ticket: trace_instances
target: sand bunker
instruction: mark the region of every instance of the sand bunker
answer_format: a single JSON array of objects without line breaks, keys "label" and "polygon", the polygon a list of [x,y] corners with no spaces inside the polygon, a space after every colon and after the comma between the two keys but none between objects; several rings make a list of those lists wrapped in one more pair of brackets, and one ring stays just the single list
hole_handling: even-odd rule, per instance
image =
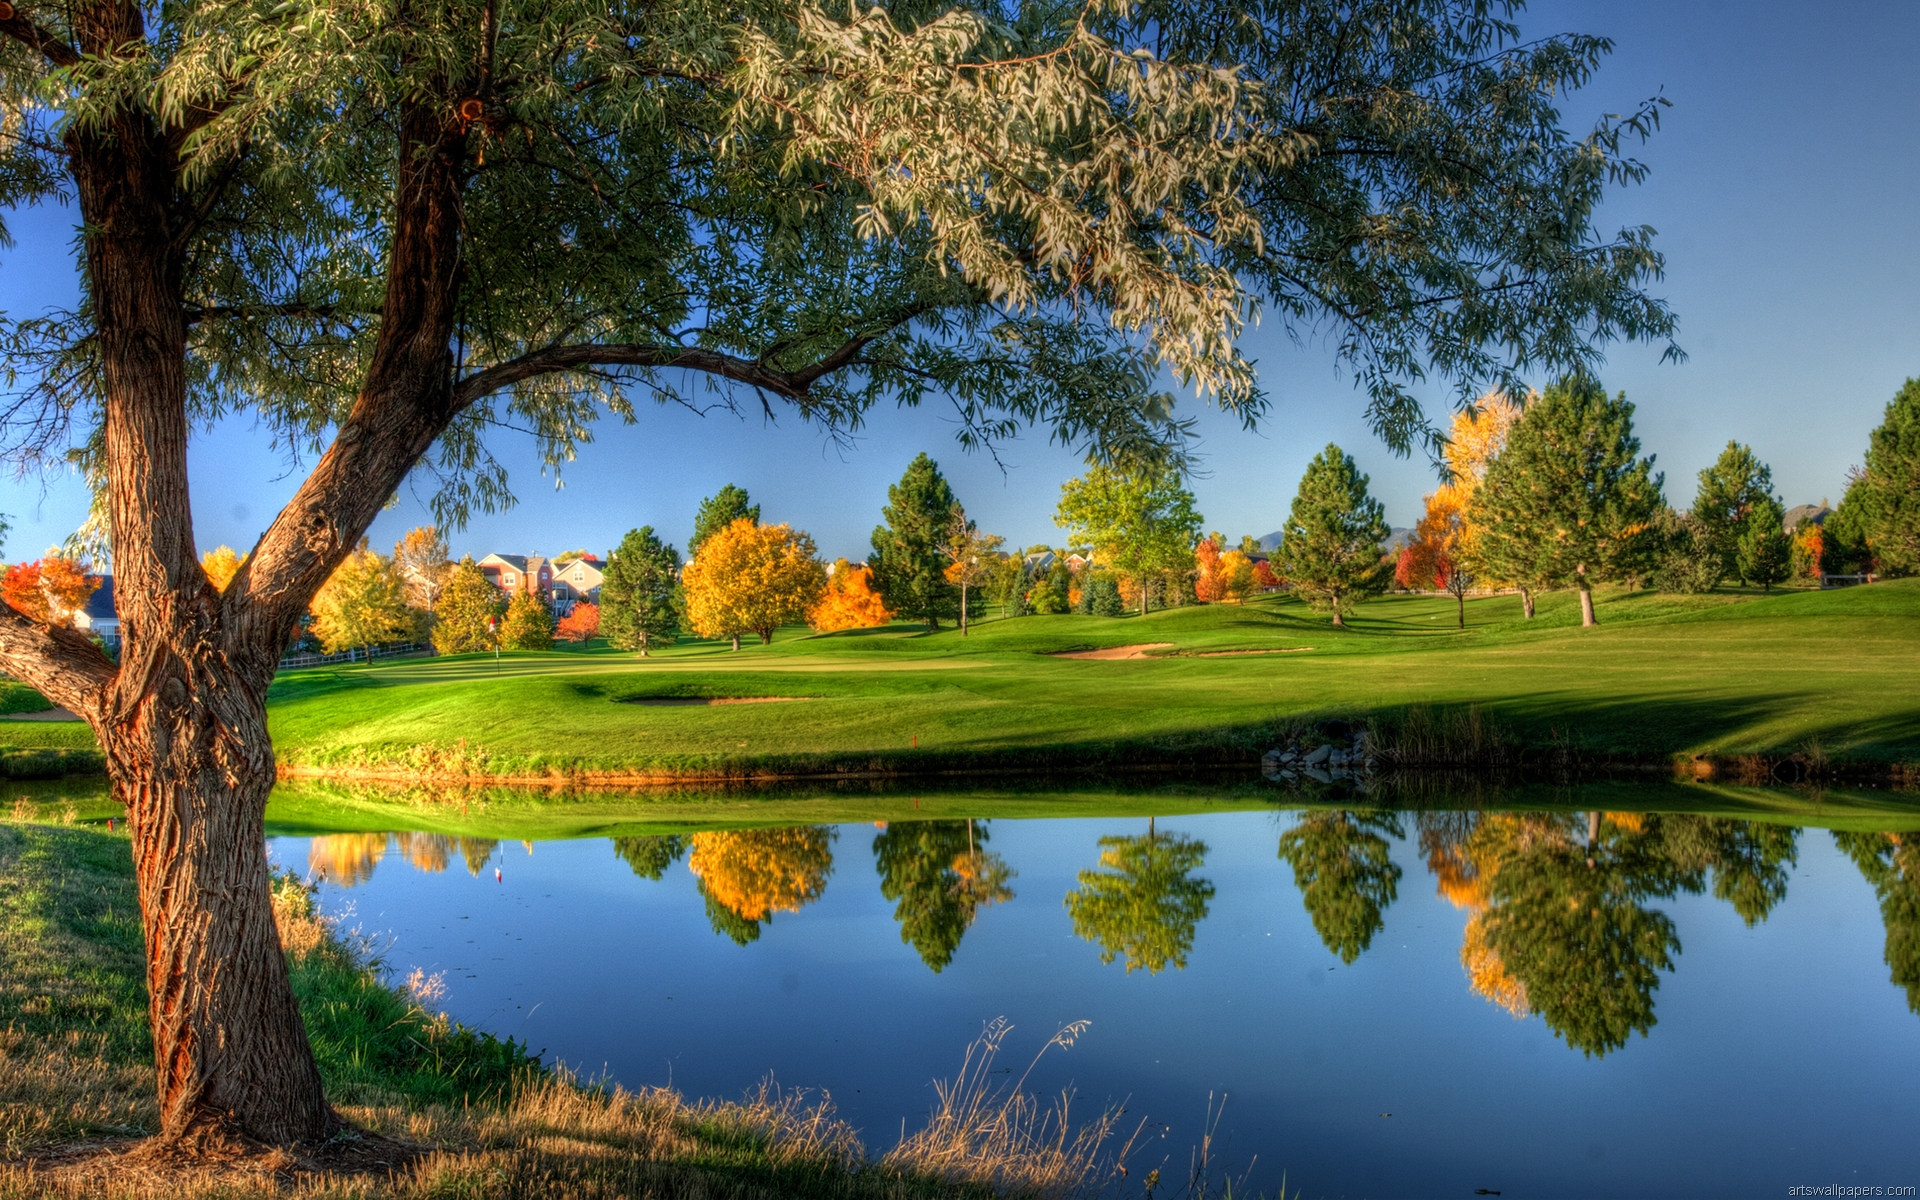
[{"label": "sand bunker", "polygon": [[683,707],[788,702],[802,698],[788,697],[717,697],[713,698],[691,697],[644,697],[623,700],[622,703],[654,707]]},{"label": "sand bunker", "polygon": [[1147,657],[1148,652],[1172,647],[1174,643],[1146,643],[1102,649],[1052,653],[1051,657],[1070,659],[1109,660],[1140,659]]},{"label": "sand bunker", "polygon": [[1293,648],[1266,648],[1200,652],[1193,656],[1200,657],[1217,657],[1274,654],[1286,654],[1312,651],[1313,647],[1295,647]]}]

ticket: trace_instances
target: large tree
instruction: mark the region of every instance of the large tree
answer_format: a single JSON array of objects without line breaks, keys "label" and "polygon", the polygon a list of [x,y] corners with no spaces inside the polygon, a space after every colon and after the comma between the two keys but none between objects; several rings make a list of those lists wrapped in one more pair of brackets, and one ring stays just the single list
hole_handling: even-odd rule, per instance
[{"label": "large tree", "polygon": [[869,565],[888,606],[898,615],[926,623],[930,632],[939,629],[939,618],[957,613],[958,590],[944,574],[949,562],[945,552],[951,518],[960,505],[934,460],[923,451],[911,462],[898,483],[888,487],[888,503],[882,509],[883,524],[873,529]]},{"label": "large tree", "polygon": [[684,569],[683,582],[688,623],[703,637],[730,637],[737,652],[742,634],[752,631],[767,645],[778,627],[803,620],[820,599],[827,580],[810,535],[784,524],[760,527],[743,518],[708,537],[699,556]]},{"label": "large tree", "polygon": [[1660,545],[1656,522],[1662,506],[1661,477],[1652,471],[1653,457],[1639,458],[1639,443],[1632,431],[1633,406],[1621,396],[1609,397],[1597,382],[1581,375],[1557,381],[1532,403],[1509,433],[1506,447],[1492,461],[1470,504],[1470,522],[1479,529],[1479,556],[1497,577],[1578,587],[1583,626],[1597,625],[1591,589],[1598,582],[1648,570]]},{"label": "large tree", "polygon": [[1009,882],[1014,874],[997,855],[983,849],[989,830],[970,821],[891,822],[874,840],[873,847],[883,898],[896,902],[894,917],[900,924],[901,942],[912,945],[927,966],[937,974],[951,961],[981,907],[1013,899]]},{"label": "large tree", "polygon": [[1211,882],[1193,874],[1204,864],[1207,844],[1180,834],[1158,835],[1151,818],[1146,834],[1134,837],[1112,836],[1100,838],[1100,869],[1081,871],[1065,902],[1076,935],[1099,946],[1103,964],[1124,956],[1126,972],[1142,969],[1157,975],[1169,964],[1184,970],[1199,922],[1206,917],[1215,889]]},{"label": "large tree", "polygon": [[1896,573],[1920,572],[1920,379],[1908,379],[1887,407],[1883,423],[1872,432],[1864,464],[1842,500],[1842,508],[1851,504],[1859,510],[1855,518],[1873,555],[1883,569]]},{"label": "large tree", "polygon": [[674,599],[681,564],[677,551],[647,526],[629,531],[607,562],[600,594],[601,625],[612,647],[647,655],[654,643],[671,643],[678,630],[679,616]]},{"label": "large tree", "polygon": [[689,556],[697,555],[700,546],[713,534],[742,519],[758,524],[761,518],[761,506],[751,502],[748,492],[735,484],[727,483],[713,496],[704,498],[697,509],[693,533],[688,543]]},{"label": "large tree", "polygon": [[1765,506],[1778,503],[1774,499],[1770,467],[1759,460],[1750,447],[1730,440],[1713,465],[1700,470],[1692,515],[1704,529],[1719,560],[1722,576],[1733,576],[1745,582],[1758,582],[1743,572],[1738,547],[1753,514]]},{"label": "large tree", "polygon": [[1360,473],[1354,460],[1336,445],[1329,444],[1307,467],[1292,504],[1274,560],[1294,591],[1316,607],[1331,610],[1333,625],[1344,625],[1343,611],[1385,589],[1393,568],[1384,562],[1382,543],[1390,532],[1381,503],[1368,494],[1368,477]]},{"label": "large tree", "polygon": [[1324,946],[1350,964],[1369,946],[1373,935],[1384,928],[1383,911],[1394,902],[1402,869],[1391,859],[1392,840],[1404,836],[1398,816],[1389,812],[1351,810],[1311,810],[1279,840],[1278,857],[1292,866],[1296,886]]},{"label": "large tree", "polygon": [[[1609,51],[1604,38],[1522,38],[1503,8],[1462,0],[1285,1],[1257,21],[1227,2],[1095,7],[716,5],[455,0],[453,4],[77,0],[0,8],[0,211],[71,197],[82,304],[0,324],[18,393],[7,400],[8,453],[53,462],[75,448],[101,499],[92,533],[110,547],[125,635],[117,664],[78,635],[0,610],[0,665],[92,723],[131,821],[143,909],[162,1141],[178,1146],[314,1140],[335,1129],[276,944],[261,828],[275,767],[264,698],[281,650],[315,593],[410,474],[428,489],[441,525],[511,498],[486,436],[501,425],[528,429],[556,468],[586,442],[596,413],[638,422],[633,393],[691,405],[748,401],[848,436],[877,403],[951,402],[963,442],[980,447],[1032,424],[1103,460],[1177,458],[1188,427],[1154,382],[1165,372],[1254,422],[1265,403],[1233,338],[1259,300],[1295,328],[1326,328],[1371,395],[1373,423],[1400,448],[1427,431],[1407,388],[1434,373],[1461,383],[1593,362],[1609,338],[1669,335],[1671,316],[1643,290],[1663,267],[1644,229],[1598,234],[1591,219],[1608,188],[1644,174],[1622,147],[1656,120],[1651,105],[1574,137],[1557,109]],[[187,472],[189,431],[246,409],[315,462],[223,592],[197,564]]]},{"label": "large tree", "polygon": [[1199,537],[1202,519],[1195,507],[1195,498],[1172,469],[1128,470],[1095,464],[1082,476],[1065,482],[1054,523],[1068,530],[1072,541],[1091,546],[1096,560],[1128,580],[1138,591],[1142,614],[1147,612],[1151,581],[1171,571],[1191,569],[1194,544]]}]

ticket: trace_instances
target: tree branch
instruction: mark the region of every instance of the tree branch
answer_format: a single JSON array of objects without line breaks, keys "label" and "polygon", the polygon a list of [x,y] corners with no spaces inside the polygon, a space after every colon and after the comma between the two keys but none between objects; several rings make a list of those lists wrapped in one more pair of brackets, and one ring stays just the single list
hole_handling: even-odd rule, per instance
[{"label": "tree branch", "polygon": [[87,637],[71,627],[39,625],[5,603],[0,603],[0,665],[7,673],[25,681],[55,703],[91,721],[98,719],[106,691],[114,681],[118,669]]},{"label": "tree branch", "polygon": [[54,66],[65,68],[79,64],[82,57],[78,51],[19,12],[15,5],[5,0],[0,1],[0,32],[21,42],[44,57]]}]

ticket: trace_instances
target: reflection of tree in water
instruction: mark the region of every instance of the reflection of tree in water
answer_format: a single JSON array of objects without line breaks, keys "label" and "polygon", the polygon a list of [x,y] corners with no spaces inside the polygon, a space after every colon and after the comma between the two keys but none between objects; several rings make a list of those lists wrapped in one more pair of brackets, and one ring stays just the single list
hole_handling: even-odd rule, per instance
[{"label": "reflection of tree in water", "polygon": [[984,823],[977,827],[970,821],[893,822],[875,838],[873,845],[883,898],[897,902],[894,915],[901,927],[901,941],[912,945],[926,964],[937,973],[950,963],[979,908],[1014,898],[1008,883],[1014,874],[998,855],[982,849],[989,836]]},{"label": "reflection of tree in water", "polygon": [[1595,1056],[1620,1048],[1634,1031],[1645,1035],[1654,1023],[1653,998],[1660,970],[1671,970],[1680,945],[1671,920],[1642,906],[1648,900],[1704,891],[1710,872],[1716,897],[1727,900],[1748,925],[1764,919],[1784,895],[1796,851],[1796,831],[1789,827],[1706,817],[1595,812],[1582,818],[1568,814],[1422,814],[1419,839],[1441,895],[1470,912],[1460,955],[1474,990],[1520,1017],[1537,1011],[1569,1045]]},{"label": "reflection of tree in water", "polygon": [[1854,861],[1879,898],[1886,935],[1884,958],[1891,971],[1891,982],[1905,989],[1910,1008],[1920,1014],[1920,837],[1912,833],[1836,832],[1833,836],[1839,847]]},{"label": "reflection of tree in water", "polygon": [[1101,837],[1101,870],[1082,870],[1078,876],[1079,887],[1064,898],[1077,936],[1100,945],[1103,964],[1124,955],[1128,973],[1140,967],[1157,974],[1169,964],[1184,970],[1198,922],[1205,917],[1215,889],[1209,881],[1189,875],[1203,865],[1207,849],[1205,843],[1177,834],[1159,835],[1150,819],[1148,833],[1137,837]]},{"label": "reflection of tree in water", "polygon": [[313,838],[309,848],[308,867],[311,877],[348,888],[371,880],[375,868],[386,854],[390,840],[408,862],[422,871],[437,873],[447,870],[456,854],[476,877],[490,860],[498,844],[497,840],[411,832],[336,834]]},{"label": "reflection of tree in water", "polygon": [[760,926],[775,912],[796,912],[822,895],[832,864],[831,844],[836,832],[825,826],[761,830],[701,832],[690,837],[689,869],[696,875],[713,929],[743,946],[759,937]]},{"label": "reflection of tree in water", "polygon": [[657,882],[669,867],[686,853],[688,840],[679,835],[665,835],[618,838],[612,840],[616,855],[628,864],[636,876]]},{"label": "reflection of tree in water", "polygon": [[1394,901],[1402,869],[1391,861],[1389,839],[1403,836],[1398,815],[1380,811],[1313,810],[1303,815],[1298,824],[1279,839],[1279,857],[1292,865],[1295,883],[1323,944],[1347,963],[1353,962],[1383,926],[1383,909]]},{"label": "reflection of tree in water", "polygon": [[343,887],[353,887],[370,880],[376,867],[385,854],[388,846],[388,835],[384,833],[348,833],[314,837],[309,844],[308,873],[311,878]]}]

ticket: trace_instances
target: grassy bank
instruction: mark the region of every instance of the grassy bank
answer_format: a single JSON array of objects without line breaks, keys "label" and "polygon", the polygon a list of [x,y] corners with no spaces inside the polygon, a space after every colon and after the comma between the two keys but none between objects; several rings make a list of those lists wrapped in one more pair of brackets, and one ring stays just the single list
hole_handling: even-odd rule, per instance
[{"label": "grassy bank", "polygon": [[[733,655],[718,643],[688,642],[646,660],[601,650],[440,659],[290,673],[271,692],[273,730],[282,760],[294,769],[401,774],[597,777],[951,770],[1251,761],[1288,723],[1318,715],[1370,716],[1417,706],[1478,706],[1516,745],[1613,758],[1790,753],[1814,746],[1831,760],[1887,763],[1920,757],[1920,580],[1845,591],[1674,597],[1644,592],[1603,594],[1600,628],[1579,629],[1572,596],[1546,596],[1537,620],[1521,620],[1517,598],[1493,596],[1468,603],[1469,628],[1456,632],[1451,600],[1404,596],[1372,602],[1342,631],[1288,597],[1119,618],[1032,617],[979,624],[970,637],[903,628],[809,637],[797,631]],[[1140,659],[1094,660],[1053,657],[1064,650],[1160,644]],[[775,703],[656,707],[635,700],[780,697]]]},{"label": "grassy bank", "polygon": [[343,1175],[271,1155],[213,1170],[162,1168],[118,1156],[155,1123],[137,905],[126,836],[93,828],[0,821],[0,1200],[34,1197],[219,1197],[514,1198],[646,1196],[713,1199],[782,1196],[866,1200],[942,1200],[1005,1194],[1063,1197],[1110,1173],[1109,1120],[1070,1131],[1025,1099],[994,1092],[985,1079],[888,1154],[876,1158],[823,1100],[768,1088],[739,1102],[691,1102],[671,1091],[592,1087],[528,1060],[519,1048],[432,1014],[433,980],[390,987],[362,946],[314,913],[309,893],[287,880],[276,893],[276,909],[303,1013],[331,1099],[357,1125],[403,1144],[397,1171]]}]

